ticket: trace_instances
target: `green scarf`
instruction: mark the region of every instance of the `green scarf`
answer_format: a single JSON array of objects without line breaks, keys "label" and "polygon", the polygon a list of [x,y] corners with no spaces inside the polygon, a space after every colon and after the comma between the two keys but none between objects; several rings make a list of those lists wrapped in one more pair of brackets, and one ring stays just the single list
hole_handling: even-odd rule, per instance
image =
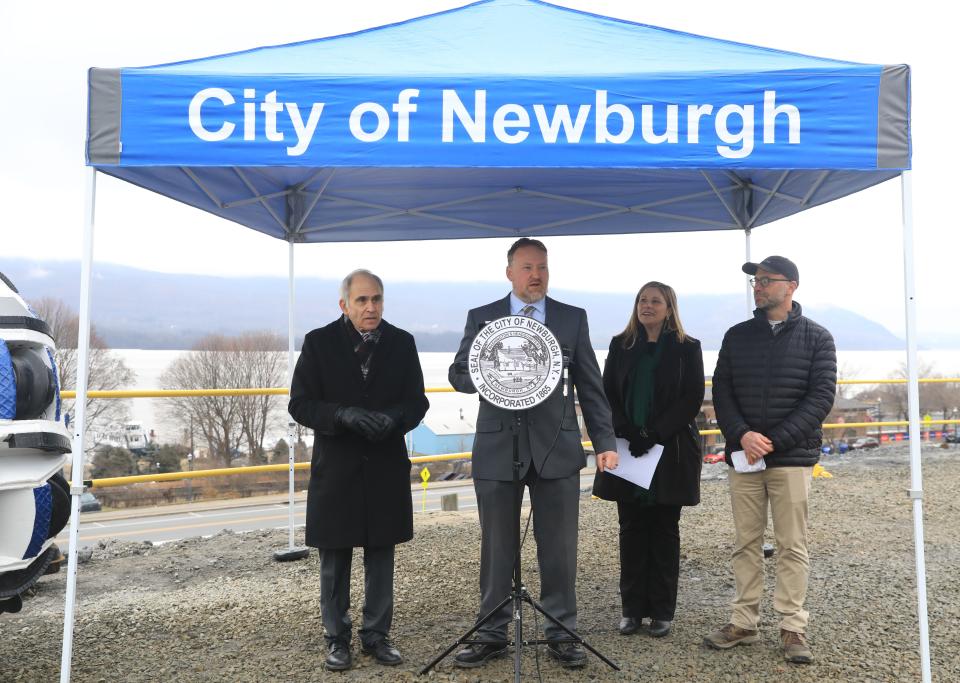
[{"label": "green scarf", "polygon": [[[660,359],[663,346],[663,336],[662,331],[652,352],[647,341],[638,339],[636,343],[637,348],[631,349],[636,356],[636,363],[631,376],[626,399],[626,404],[631,422],[636,426],[644,428],[652,408],[654,396],[654,381],[655,371]],[[655,504],[655,496],[652,482],[651,488],[647,489],[637,486],[634,491],[634,502],[650,504]]]},{"label": "green scarf", "polygon": [[651,354],[649,347],[649,343],[637,341],[638,348],[632,350],[636,355],[636,363],[630,381],[627,394],[627,404],[631,421],[635,425],[639,427],[645,427],[652,407],[654,395],[654,375],[661,355],[663,334],[661,334]]}]

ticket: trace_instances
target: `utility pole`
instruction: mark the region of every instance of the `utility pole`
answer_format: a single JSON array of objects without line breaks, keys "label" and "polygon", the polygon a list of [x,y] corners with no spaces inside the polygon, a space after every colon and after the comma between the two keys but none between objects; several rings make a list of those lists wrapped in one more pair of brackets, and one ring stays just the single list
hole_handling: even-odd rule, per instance
[{"label": "utility pole", "polygon": [[878,402],[877,407],[877,420],[878,424],[877,429],[877,438],[878,444],[882,444],[882,427],[880,424],[882,421],[882,396],[877,399]]},{"label": "utility pole", "polygon": [[[191,415],[190,419],[189,436],[189,446],[190,450],[187,456],[188,462],[188,471],[192,473],[192,462],[195,456],[194,447],[194,442],[193,419]],[[187,478],[188,486],[188,501],[193,503],[192,478]]]}]

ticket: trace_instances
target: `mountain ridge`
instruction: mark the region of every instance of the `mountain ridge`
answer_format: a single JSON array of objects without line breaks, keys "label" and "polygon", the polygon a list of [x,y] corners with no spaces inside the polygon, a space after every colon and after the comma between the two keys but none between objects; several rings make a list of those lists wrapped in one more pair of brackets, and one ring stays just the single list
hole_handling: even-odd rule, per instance
[{"label": "mountain ridge", "polygon": [[[91,317],[101,335],[112,348],[187,349],[203,336],[212,333],[233,334],[254,330],[268,330],[287,336],[287,278],[270,276],[240,277],[173,274],[142,270],[122,265],[104,263],[93,265]],[[455,351],[468,309],[507,295],[510,284],[494,282],[386,282],[386,319],[416,335],[419,351]],[[16,285],[25,299],[60,298],[76,310],[79,304],[79,262],[0,258],[0,270]],[[679,307],[685,329],[708,349],[717,349],[727,328],[745,318],[743,294],[680,294]],[[805,305],[803,313],[831,330],[841,350],[876,350],[903,349],[904,341],[879,324],[846,308]],[[600,293],[554,288],[550,296],[588,310],[594,347],[605,348],[611,336],[623,330],[636,293]],[[299,341],[306,332],[340,315],[337,304],[339,280],[297,277],[295,295],[296,336]]]}]

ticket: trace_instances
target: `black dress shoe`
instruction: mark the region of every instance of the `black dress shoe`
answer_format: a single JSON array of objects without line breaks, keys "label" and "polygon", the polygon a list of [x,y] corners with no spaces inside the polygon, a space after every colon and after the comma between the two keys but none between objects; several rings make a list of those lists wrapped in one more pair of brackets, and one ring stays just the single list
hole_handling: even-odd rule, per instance
[{"label": "black dress shoe", "polygon": [[577,643],[572,643],[562,642],[562,643],[550,643],[547,648],[547,653],[561,664],[565,668],[578,668],[583,667],[586,663],[586,654],[583,648]]},{"label": "black dress shoe", "polygon": [[621,617],[619,624],[619,632],[623,635],[631,635],[637,632],[641,626],[641,620],[631,617]]},{"label": "black dress shoe", "polygon": [[328,655],[325,661],[326,669],[332,671],[341,671],[349,669],[352,664],[352,658],[350,649],[348,644],[337,641],[331,644]]},{"label": "black dress shoe", "polygon": [[472,668],[481,666],[490,660],[507,655],[507,647],[506,643],[500,642],[492,642],[490,643],[479,643],[469,645],[458,653],[454,659],[454,663],[457,667],[464,668]]},{"label": "black dress shoe", "polygon": [[658,620],[654,619],[650,621],[649,634],[653,637],[663,637],[670,633],[672,621],[668,620]]},{"label": "black dress shoe", "polygon": [[380,664],[391,666],[401,664],[403,659],[398,649],[386,638],[382,638],[371,645],[361,644],[361,650],[364,654],[373,656]]}]

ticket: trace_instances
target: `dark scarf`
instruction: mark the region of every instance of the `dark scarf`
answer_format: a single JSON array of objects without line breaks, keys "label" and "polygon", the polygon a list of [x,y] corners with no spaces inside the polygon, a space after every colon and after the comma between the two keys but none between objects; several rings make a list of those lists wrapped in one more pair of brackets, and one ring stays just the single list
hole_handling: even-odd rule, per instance
[{"label": "dark scarf", "polygon": [[342,319],[361,369],[362,375],[365,381],[372,365],[372,357],[374,349],[380,338],[381,334],[379,327],[371,331],[360,333],[345,314]]}]

